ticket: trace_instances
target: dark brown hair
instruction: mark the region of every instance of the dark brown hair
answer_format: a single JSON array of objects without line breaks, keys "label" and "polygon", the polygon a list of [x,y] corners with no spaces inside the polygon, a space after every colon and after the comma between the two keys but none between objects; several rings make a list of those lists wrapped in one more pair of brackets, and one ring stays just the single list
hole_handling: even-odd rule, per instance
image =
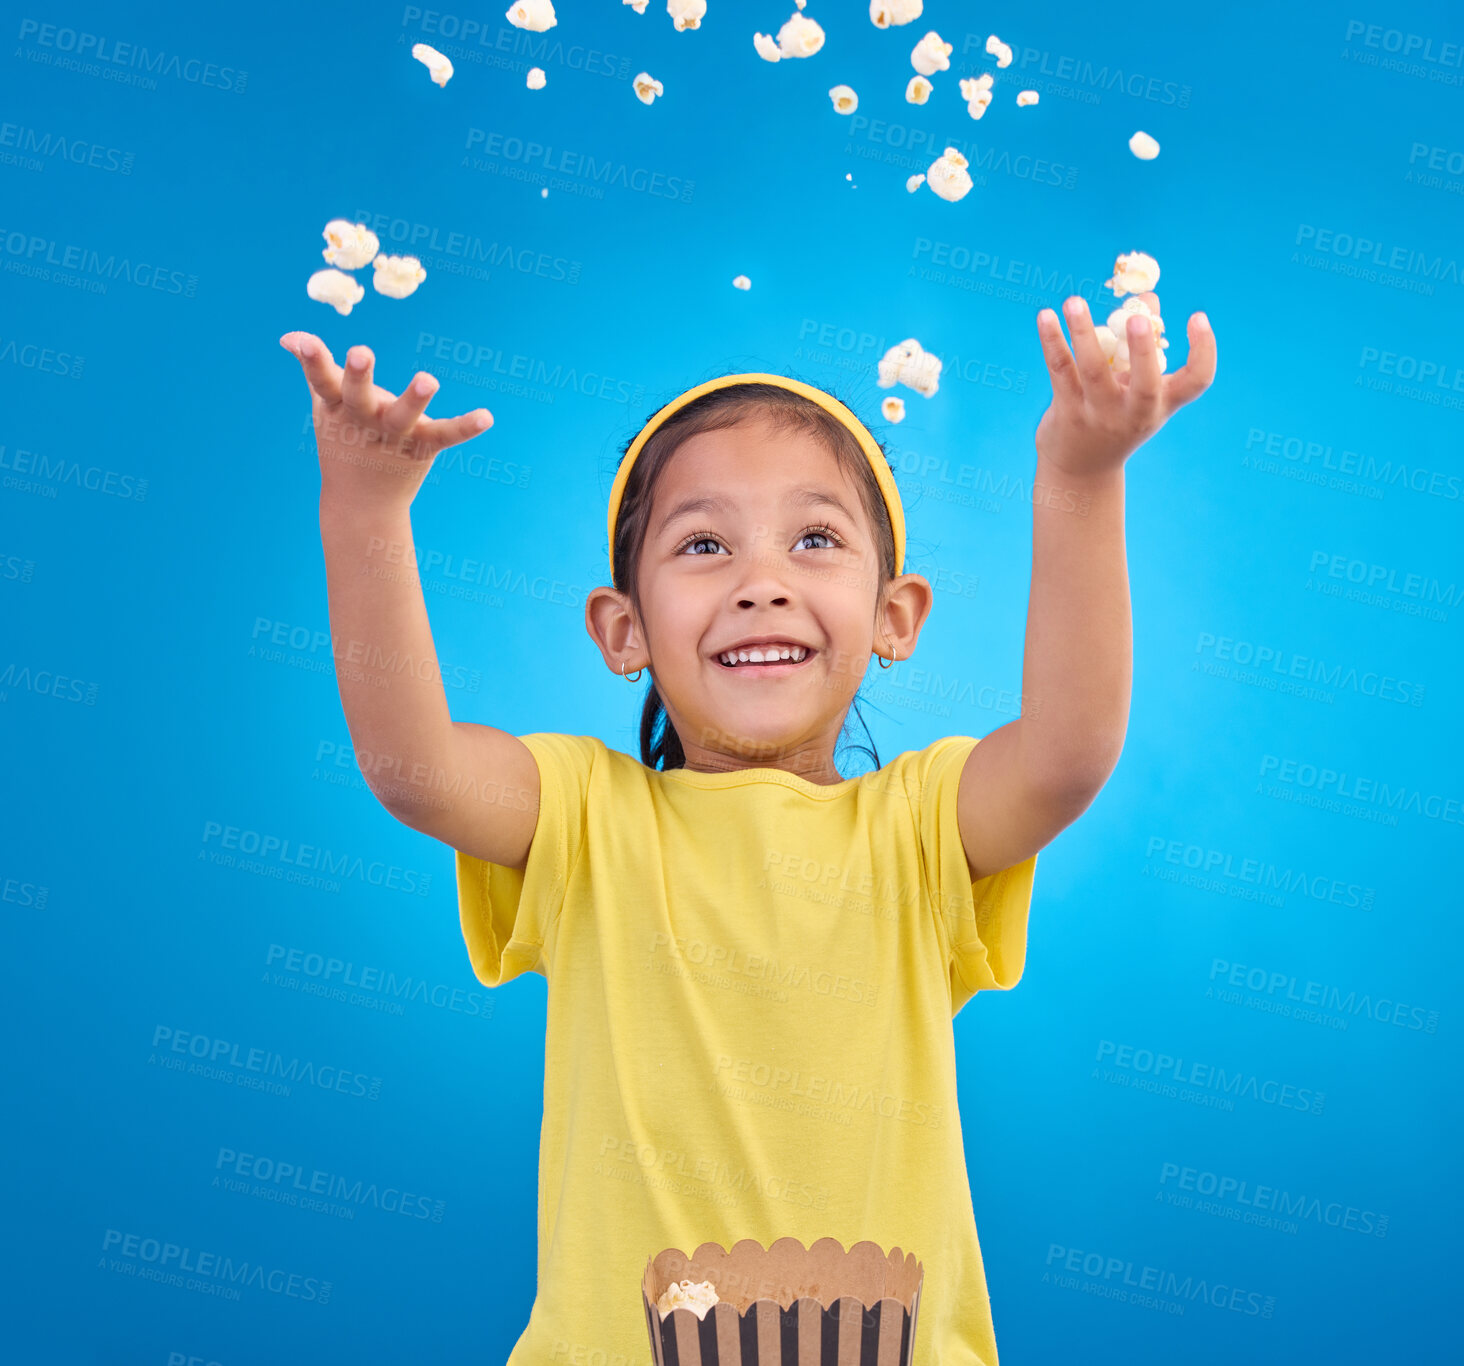
[{"label": "dark brown hair", "polygon": [[[637,573],[658,478],[682,443],[698,433],[729,428],[751,418],[762,418],[776,430],[794,429],[808,433],[827,447],[856,486],[876,536],[879,593],[876,610],[896,572],[893,529],[878,481],[857,438],[839,419],[806,397],[776,385],[759,382],[743,382],[711,391],[689,403],[668,418],[646,442],[627,479],[616,523],[613,586],[627,595],[640,613]],[[685,767],[685,753],[652,678],[643,704],[640,727],[641,761],[649,767],[667,770]],[[872,756],[876,770],[881,766],[870,735],[870,747],[856,746]],[[621,464],[634,439],[634,435],[621,447]]]}]

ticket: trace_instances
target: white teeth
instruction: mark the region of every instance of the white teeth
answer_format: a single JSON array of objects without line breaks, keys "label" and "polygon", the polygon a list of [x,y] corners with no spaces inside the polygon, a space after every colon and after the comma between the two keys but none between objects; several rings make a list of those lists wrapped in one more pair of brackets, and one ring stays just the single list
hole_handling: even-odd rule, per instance
[{"label": "white teeth", "polygon": [[800,663],[808,654],[806,647],[781,647],[771,646],[753,648],[723,653],[718,657],[723,664],[735,665],[741,663],[765,663],[780,660],[790,660]]}]

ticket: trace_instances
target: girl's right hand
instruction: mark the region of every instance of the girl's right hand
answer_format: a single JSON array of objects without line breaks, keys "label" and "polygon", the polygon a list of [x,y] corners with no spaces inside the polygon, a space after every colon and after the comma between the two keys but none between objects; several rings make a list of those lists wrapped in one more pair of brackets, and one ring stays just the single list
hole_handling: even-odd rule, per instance
[{"label": "girl's right hand", "polygon": [[476,436],[493,424],[491,412],[481,408],[451,419],[425,418],[424,409],[439,386],[435,378],[420,370],[400,398],[373,383],[374,355],[363,344],[348,349],[346,368],[338,367],[324,341],[306,331],[284,333],[279,343],[299,359],[310,388],[314,425],[322,478],[322,499],[361,510],[388,510],[410,505],[439,451]]}]

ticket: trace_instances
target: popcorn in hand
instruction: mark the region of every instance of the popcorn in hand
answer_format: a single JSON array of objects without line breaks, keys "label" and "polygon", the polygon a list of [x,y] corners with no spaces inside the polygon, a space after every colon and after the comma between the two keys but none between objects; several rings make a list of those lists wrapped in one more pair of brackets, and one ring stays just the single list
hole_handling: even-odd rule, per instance
[{"label": "popcorn in hand", "polygon": [[557,24],[557,18],[554,12],[552,0],[518,0],[506,13],[506,18],[515,27],[532,31],[545,31]]},{"label": "popcorn in hand", "polygon": [[907,102],[918,105],[924,105],[930,97],[933,88],[932,84],[925,76],[917,74],[911,78],[906,88],[905,97]]},{"label": "popcorn in hand", "polygon": [[825,41],[825,33],[817,22],[796,11],[778,32],[777,41],[781,56],[787,58],[812,56],[821,49]]},{"label": "popcorn in hand", "polygon": [[647,72],[641,72],[633,79],[633,89],[636,96],[643,104],[650,105],[656,97],[664,94],[663,82],[653,79]]},{"label": "popcorn in hand", "polygon": [[937,392],[942,363],[937,356],[923,350],[918,340],[911,338],[890,348],[878,363],[878,387],[889,388],[899,382],[928,398]]},{"label": "popcorn in hand", "polygon": [[675,29],[679,32],[699,28],[701,20],[707,12],[707,0],[667,0],[667,10],[673,21]]},{"label": "popcorn in hand", "polygon": [[328,264],[346,270],[358,269],[372,260],[379,252],[379,238],[363,223],[353,224],[347,219],[334,219],[327,224],[322,234],[330,245],[321,254]]},{"label": "popcorn in hand", "polygon": [[699,1319],[703,1319],[710,1308],[720,1301],[712,1281],[693,1283],[687,1278],[669,1285],[657,1299],[657,1309],[663,1319],[677,1308],[687,1308],[696,1314]]},{"label": "popcorn in hand", "polygon": [[754,34],[754,45],[758,55],[767,62],[776,62],[781,60],[782,54],[774,38],[770,35],[758,32]]},{"label": "popcorn in hand", "polygon": [[401,299],[415,292],[418,286],[427,276],[417,257],[409,255],[391,255],[383,254],[377,256],[372,263],[374,268],[373,284],[376,291],[389,297]]},{"label": "popcorn in hand", "polygon": [[1165,337],[1163,320],[1146,299],[1153,298],[1157,305],[1157,296],[1150,294],[1142,297],[1136,295],[1125,300],[1122,306],[1110,313],[1105,325],[1094,329],[1109,364],[1116,374],[1130,371],[1131,365],[1127,328],[1129,318],[1135,315],[1144,316],[1149,320],[1157,345],[1158,368],[1161,374],[1166,370],[1166,359],[1164,350],[1169,344]]},{"label": "popcorn in hand", "polygon": [[451,62],[445,55],[429,45],[418,42],[411,47],[411,56],[428,67],[430,79],[440,87],[444,88],[455,72]]},{"label": "popcorn in hand", "polygon": [[746,291],[750,289],[751,283],[750,279],[745,275],[738,275],[732,282],[735,288]]},{"label": "popcorn in hand", "polygon": [[359,303],[364,296],[364,288],[352,277],[337,269],[325,269],[312,273],[307,282],[307,293],[310,299],[332,305],[341,316],[348,316],[355,304]]},{"label": "popcorn in hand", "polygon": [[829,92],[836,113],[847,115],[851,114],[857,109],[858,99],[856,92],[845,83],[831,88]]},{"label": "popcorn in hand", "polygon": [[899,423],[905,418],[905,403],[902,398],[891,396],[884,399],[881,404],[881,412],[885,419],[892,423]]},{"label": "popcorn in hand", "polygon": [[1160,148],[1156,140],[1146,133],[1139,130],[1131,137],[1128,144],[1133,155],[1140,159],[1151,160],[1158,156]]},{"label": "popcorn in hand", "polygon": [[880,29],[908,24],[921,16],[923,8],[923,0],[871,0],[869,11],[872,23]]},{"label": "popcorn in hand", "polygon": [[914,193],[926,179],[925,173],[917,173],[908,177],[906,181],[906,188],[908,193]]},{"label": "popcorn in hand", "polygon": [[948,70],[950,65],[949,57],[953,50],[953,44],[944,43],[933,29],[925,35],[916,45],[911,54],[911,62],[917,72],[928,77],[939,70]]},{"label": "popcorn in hand", "polygon": [[1013,59],[1012,48],[1000,40],[997,35],[993,34],[988,37],[985,48],[986,53],[996,56],[998,68],[1004,68],[1010,65]]},{"label": "popcorn in hand", "polygon": [[1017,93],[1016,102],[1018,106],[1036,105],[1039,101],[1039,95],[1037,91],[1033,90],[1024,90]]},{"label": "popcorn in hand", "polygon": [[546,84],[546,74],[542,68],[534,67],[529,70],[526,80],[527,88],[531,90],[543,89]]},{"label": "popcorn in hand", "polygon": [[1155,258],[1144,253],[1135,251],[1121,254],[1117,257],[1113,268],[1114,274],[1103,286],[1112,289],[1117,298],[1125,294],[1142,294],[1153,290],[1160,276],[1160,268]]},{"label": "popcorn in hand", "polygon": [[971,190],[973,182],[967,170],[969,163],[956,147],[947,147],[942,155],[932,162],[926,173],[928,186],[940,197],[950,202],[958,201]]}]

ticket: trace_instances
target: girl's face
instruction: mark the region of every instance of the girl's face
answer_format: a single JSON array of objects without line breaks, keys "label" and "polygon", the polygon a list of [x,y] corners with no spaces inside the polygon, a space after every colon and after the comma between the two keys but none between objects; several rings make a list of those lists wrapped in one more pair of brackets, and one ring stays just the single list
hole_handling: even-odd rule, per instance
[{"label": "girl's face", "polygon": [[[759,417],[725,429],[697,434],[682,444],[659,477],[638,569],[643,618],[626,620],[615,658],[647,661],[692,771],[722,771],[753,766],[780,767],[821,783],[840,781],[831,753],[874,649],[907,659],[931,602],[929,584],[918,575],[901,576],[877,625],[878,563],[875,536],[858,491],[830,452],[810,434],[794,429],[777,431]],[[721,655],[764,639],[806,649],[802,662],[727,665]]]}]

